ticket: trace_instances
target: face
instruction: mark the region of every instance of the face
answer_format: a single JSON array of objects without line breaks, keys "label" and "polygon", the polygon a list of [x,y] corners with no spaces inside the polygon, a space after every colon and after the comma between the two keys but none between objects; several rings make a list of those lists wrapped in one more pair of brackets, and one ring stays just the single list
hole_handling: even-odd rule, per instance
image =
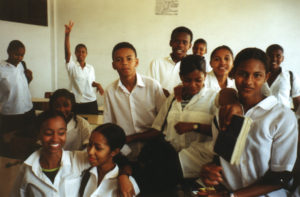
[{"label": "face", "polygon": [[172,48],[172,54],[176,59],[180,60],[184,57],[185,57],[187,52],[191,47],[191,38],[189,34],[182,32],[180,33],[175,34],[174,39],[170,41],[170,45]]},{"label": "face", "polygon": [[25,54],[25,48],[20,48],[16,49],[8,53],[9,56],[8,61],[12,64],[16,66],[22,61]]},{"label": "face", "polygon": [[261,88],[268,78],[269,75],[267,74],[263,63],[260,61],[256,59],[250,59],[241,63],[241,64],[236,70],[234,75],[235,77],[235,83],[238,90],[239,95],[241,99],[250,98],[254,99],[262,97]]},{"label": "face", "polygon": [[279,68],[281,63],[283,62],[284,58],[284,56],[282,50],[278,49],[279,50],[274,50],[271,52],[267,54],[269,58],[269,62],[270,66],[272,69],[273,70],[275,70]]},{"label": "face", "polygon": [[75,55],[77,59],[78,62],[84,62],[86,58],[87,54],[87,50],[83,47],[78,47],[75,51]]},{"label": "face", "polygon": [[65,97],[59,97],[54,101],[53,105],[53,109],[56,111],[60,111],[59,112],[63,113],[63,114],[67,120],[71,115],[72,107],[71,101]]},{"label": "face", "polygon": [[210,62],[210,64],[216,76],[228,76],[228,75],[231,70],[233,66],[233,58],[230,52],[226,49],[220,49],[216,51]]},{"label": "face", "polygon": [[122,48],[115,51],[112,66],[113,64],[113,68],[119,73],[120,78],[126,78],[135,76],[136,72],[136,68],[138,65],[138,59],[137,59],[133,50],[129,48]]},{"label": "face", "polygon": [[193,54],[196,55],[203,56],[207,53],[207,49],[205,44],[203,43],[196,43],[198,44],[194,44],[193,49]]},{"label": "face", "polygon": [[194,70],[194,71],[185,75],[180,76],[181,78],[181,80],[186,91],[187,95],[192,96],[198,93],[203,88],[205,79],[205,74],[202,72],[198,70]]},{"label": "face", "polygon": [[66,139],[66,124],[62,117],[58,116],[57,117],[46,120],[42,125],[40,131],[40,139],[42,143],[42,147],[45,152],[51,153],[60,152],[62,149],[65,143]]},{"label": "face", "polygon": [[109,146],[108,146],[106,138],[101,134],[101,133],[93,131],[91,135],[89,141],[88,148],[87,146],[88,157],[89,163],[93,166],[102,166],[106,164],[113,164],[113,158],[116,154],[116,152],[115,151],[111,151]]}]

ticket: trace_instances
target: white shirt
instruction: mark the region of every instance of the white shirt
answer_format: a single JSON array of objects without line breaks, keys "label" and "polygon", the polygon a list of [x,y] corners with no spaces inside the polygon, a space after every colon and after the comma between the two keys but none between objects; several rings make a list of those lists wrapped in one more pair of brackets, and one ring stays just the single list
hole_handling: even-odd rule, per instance
[{"label": "white shirt", "polygon": [[[221,89],[221,87],[220,87],[217,79],[214,72],[213,73],[213,69],[212,71],[208,72],[205,79],[205,86],[210,89],[217,91],[220,91]],[[227,78],[227,86],[225,87],[230,88],[232,88],[236,89],[235,83],[234,79],[232,79],[228,77]]]},{"label": "white shirt", "polygon": [[[268,84],[269,83],[265,83],[263,87],[263,91],[268,91],[278,99],[280,103],[281,103],[286,106],[286,107],[291,108],[292,104],[290,97],[291,86],[290,79],[290,75],[289,71],[282,68],[282,72],[280,73],[272,84],[270,88]],[[293,72],[293,82],[292,80],[293,87],[291,96],[292,98],[300,96],[300,77]]]},{"label": "white shirt", "polygon": [[87,160],[87,153],[78,151],[75,152],[63,151],[59,172],[56,175],[53,184],[51,181],[42,171],[39,160],[40,158],[40,149],[29,156],[21,167],[20,172],[17,178],[15,183],[14,188],[11,194],[12,197],[51,197],[74,196],[74,197],[78,196],[81,179],[81,174],[83,170],[88,168],[89,164]]},{"label": "white shirt", "polygon": [[66,63],[66,68],[69,76],[70,82],[70,88],[73,93],[74,93],[75,97],[77,103],[83,103],[92,102],[96,100],[96,91],[94,87],[92,87],[92,84],[95,80],[95,74],[94,67],[91,65],[86,63],[83,70],[78,61],[74,62],[71,56],[70,59],[69,63]]},{"label": "white shirt", "polygon": [[[113,169],[106,174],[99,185],[97,187],[98,179],[97,167],[94,167],[90,169],[90,175],[91,175],[86,185],[83,196],[86,197],[117,197],[118,189],[118,180],[117,178],[119,173],[119,169],[117,165]],[[140,191],[138,186],[136,182],[133,177],[130,176],[129,179],[133,185],[134,189],[136,195],[138,195]]]},{"label": "white shirt", "polygon": [[[234,191],[249,186],[261,178],[268,170],[277,171],[292,171],[296,160],[297,148],[298,132],[297,121],[292,111],[280,104],[274,96],[269,96],[253,107],[245,114],[246,117],[250,117],[253,121],[245,146],[245,150],[242,154],[240,165],[232,165],[220,157],[223,172],[225,184],[229,189]],[[286,196],[285,189],[281,189],[267,194],[266,196]],[[214,133],[215,133],[214,128],[216,127],[212,127]]]},{"label": "white shirt", "polygon": [[179,75],[180,66],[180,62],[175,63],[170,56],[167,57],[153,60],[150,64],[150,67],[148,72],[148,76],[156,80],[161,84],[162,88],[163,88],[169,91],[169,93],[173,93],[173,89],[179,84],[181,83],[181,81]]},{"label": "white shirt", "polygon": [[67,126],[67,132],[66,141],[64,147],[65,150],[80,150],[84,144],[88,144],[91,131],[90,125],[88,121],[83,118],[79,116],[77,116],[77,126],[73,117],[68,123]]},{"label": "white shirt", "polygon": [[[121,126],[124,130],[127,136],[138,133],[142,133],[150,128],[155,118],[158,113],[161,106],[166,99],[161,87],[158,82],[148,77],[142,76],[137,73],[137,80],[136,85],[133,90],[129,92],[119,79],[114,82],[108,86],[105,92],[104,97],[104,115],[103,119],[104,123],[111,122]],[[130,144],[134,151],[138,154],[139,150],[136,149],[141,149],[141,147],[132,147],[137,145],[134,143]],[[127,155],[127,154],[123,152],[125,148],[123,146],[122,152]]]},{"label": "white shirt", "polygon": [[[192,131],[181,135],[177,134],[177,133],[174,127],[178,122],[194,122],[199,123],[206,124],[210,125],[212,121],[213,116],[215,112],[215,107],[214,103],[217,92],[203,87],[198,94],[195,94],[183,110],[182,107],[181,102],[179,102],[175,99],[173,102],[167,117],[167,122],[164,128],[164,132],[166,140],[170,142],[177,151],[179,151],[184,148],[187,148],[192,142],[197,141],[205,141],[206,136]],[[152,128],[160,131],[165,119],[170,105],[175,95],[170,95],[167,100],[161,108],[159,113],[152,124]]]},{"label": "white shirt", "polygon": [[29,90],[28,83],[26,77],[24,73],[24,68],[21,62],[16,66],[13,65],[3,60],[0,64],[0,114],[6,115],[10,115],[23,114],[31,110],[33,106],[31,99],[31,95]]}]

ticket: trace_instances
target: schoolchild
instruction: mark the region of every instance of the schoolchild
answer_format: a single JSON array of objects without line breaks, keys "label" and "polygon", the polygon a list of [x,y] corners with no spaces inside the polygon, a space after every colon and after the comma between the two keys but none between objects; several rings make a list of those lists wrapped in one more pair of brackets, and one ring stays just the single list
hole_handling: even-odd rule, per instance
[{"label": "schoolchild", "polygon": [[[33,105],[31,100],[31,96],[29,88],[29,84],[32,79],[32,72],[25,67],[25,63],[22,61],[25,54],[25,46],[20,40],[14,40],[9,43],[7,50],[8,55],[8,59],[0,61],[0,128],[0,135],[14,130],[22,130],[22,131],[32,124],[35,118],[35,114],[33,109]],[[22,132],[26,135],[30,135],[27,130],[26,132]]]},{"label": "schoolchild", "polygon": [[297,74],[290,71],[280,66],[284,59],[284,50],[281,46],[277,44],[273,44],[267,48],[266,53],[269,59],[270,69],[270,76],[265,86],[266,89],[271,92],[271,94],[275,96],[280,102],[286,106],[291,108],[292,103],[296,112],[300,102],[300,79]]},{"label": "schoolchild", "polygon": [[98,108],[95,88],[102,95],[104,91],[99,83],[95,82],[95,74],[94,67],[91,65],[86,63],[85,59],[87,55],[87,47],[83,44],[78,44],[75,49],[75,55],[77,59],[76,61],[72,60],[70,49],[70,34],[74,24],[71,20],[68,25],[65,25],[65,54],[66,68],[69,76],[70,82],[70,87],[75,96],[76,101],[75,110],[78,114],[98,114]]},{"label": "schoolchild", "polygon": [[212,68],[212,71],[208,72],[206,77],[205,86],[210,89],[212,89],[218,91],[226,87],[230,88],[234,88],[235,87],[234,82],[234,80],[229,77],[229,74],[233,66],[233,53],[231,49],[227,46],[225,44],[214,49],[212,53],[211,54],[210,60],[210,64]]},{"label": "schoolchild", "polygon": [[[82,187],[80,192],[85,196],[89,197],[98,196],[115,197],[119,196],[118,193],[118,183],[119,167],[115,162],[115,158],[119,156],[120,150],[125,143],[126,137],[123,128],[111,123],[107,123],[97,127],[92,133],[87,148],[89,164],[93,167],[86,172],[87,174],[85,178],[81,179],[86,181],[85,186]],[[135,194],[134,196],[139,194],[139,188],[133,177],[129,176],[129,180],[133,185]]]},{"label": "schoolchild", "polygon": [[[297,129],[297,121],[292,111],[280,103],[275,96],[265,96],[262,91],[263,84],[268,80],[269,74],[269,66],[266,54],[262,50],[255,48],[246,48],[237,55],[234,61],[233,75],[238,93],[239,102],[242,106],[242,110],[235,114],[251,118],[253,121],[245,145],[245,150],[242,154],[240,164],[232,165],[221,157],[219,157],[220,165],[212,164],[207,164],[202,169],[202,179],[206,185],[215,185],[223,184],[229,192],[226,194],[220,192],[215,195],[218,196],[287,196],[287,192],[284,188],[291,178],[291,173],[296,159],[298,134]],[[217,133],[223,131],[217,131],[216,126],[212,126],[213,136]],[[227,105],[223,110],[231,110],[231,105]]]},{"label": "schoolchild", "polygon": [[195,41],[192,48],[193,52],[194,55],[198,55],[202,57],[204,57],[204,56],[207,52],[207,42],[203,39],[202,38],[195,40]]},{"label": "schoolchild", "polygon": [[74,94],[65,89],[58,89],[51,95],[49,105],[50,103],[50,108],[52,111],[56,111],[61,112],[64,116],[67,123],[67,128],[66,132],[67,138],[63,148],[65,149],[63,150],[81,150],[87,146],[89,138],[91,131],[90,125],[87,120],[77,115],[74,111],[75,99]]},{"label": "schoolchild", "polygon": [[81,172],[89,167],[86,152],[74,152],[64,151],[63,149],[66,139],[66,131],[67,129],[64,115],[58,112],[46,111],[39,115],[38,118],[39,138],[42,144],[41,149],[33,153],[26,159],[21,167],[11,194],[14,197],[28,197],[43,196],[47,197],[54,196],[77,196],[80,186]]},{"label": "schoolchild", "polygon": [[172,32],[171,37],[169,45],[170,45],[172,49],[172,53],[168,56],[163,58],[155,59],[151,62],[149,67],[148,76],[158,81],[161,85],[164,90],[165,95],[167,96],[174,91],[172,89],[180,83],[179,72],[180,62],[182,58],[186,56],[187,52],[191,47],[193,36],[192,31],[186,27],[182,26],[175,28]]}]

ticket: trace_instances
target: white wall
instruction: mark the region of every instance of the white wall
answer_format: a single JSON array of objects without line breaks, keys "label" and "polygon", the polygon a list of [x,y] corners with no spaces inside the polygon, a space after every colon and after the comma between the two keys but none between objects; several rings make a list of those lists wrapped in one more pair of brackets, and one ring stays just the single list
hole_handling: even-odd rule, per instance
[{"label": "white wall", "polygon": [[[12,23],[0,21],[1,29],[3,25],[7,30],[0,32],[1,40],[0,53],[2,59],[10,39],[17,38],[23,40],[27,48],[27,53],[25,59],[34,72],[35,76],[31,89],[34,95],[39,95],[47,89],[56,87],[55,80],[57,76],[58,87],[68,87],[68,78],[64,66],[64,26],[71,18],[75,23],[71,36],[71,43],[72,53],[77,43],[85,43],[88,48],[87,62],[95,66],[97,81],[106,86],[119,76],[111,67],[111,51],[114,45],[121,41],[129,41],[136,47],[140,61],[139,72],[145,73],[151,60],[155,58],[168,55],[171,50],[169,46],[170,33],[177,26],[183,25],[188,27],[193,31],[195,39],[201,37],[208,41],[208,60],[210,52],[216,47],[225,44],[231,47],[235,53],[246,47],[258,47],[265,50],[267,46],[273,43],[281,44],[285,50],[285,57],[284,66],[300,74],[300,58],[298,51],[300,39],[296,36],[300,35],[300,23],[299,19],[300,1],[296,0],[253,0],[249,1],[239,0],[179,0],[179,10],[177,16],[162,16],[155,15],[155,0],[87,0],[83,1],[73,0],[51,0],[51,4],[54,8],[50,14],[54,21],[52,26],[46,27],[18,24],[15,28]],[[50,65],[52,61],[53,67],[58,69],[54,76],[49,76],[52,71]],[[36,75],[43,76],[37,79]]]}]

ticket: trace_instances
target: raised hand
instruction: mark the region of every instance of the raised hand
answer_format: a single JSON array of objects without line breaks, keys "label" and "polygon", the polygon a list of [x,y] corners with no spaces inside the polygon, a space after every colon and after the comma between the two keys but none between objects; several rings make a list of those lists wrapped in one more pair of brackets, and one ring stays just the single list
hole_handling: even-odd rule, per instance
[{"label": "raised hand", "polygon": [[69,23],[70,24],[65,24],[65,34],[69,34],[71,31],[74,24],[74,22],[70,20]]}]

